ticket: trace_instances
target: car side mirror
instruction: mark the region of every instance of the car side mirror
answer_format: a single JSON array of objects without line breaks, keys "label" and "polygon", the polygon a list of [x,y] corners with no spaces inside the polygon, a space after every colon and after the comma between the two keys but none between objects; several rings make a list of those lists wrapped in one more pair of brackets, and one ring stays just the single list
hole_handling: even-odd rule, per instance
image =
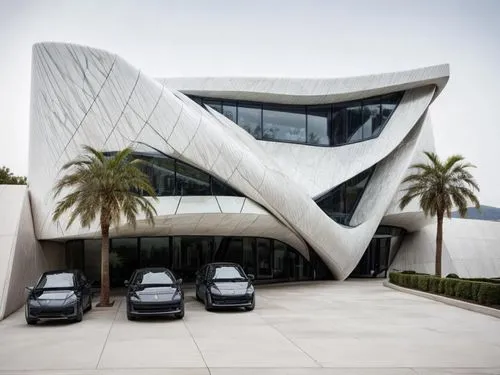
[{"label": "car side mirror", "polygon": [[176,283],[179,285],[182,285],[183,284],[183,280],[184,279],[181,278],[177,279]]},{"label": "car side mirror", "polygon": [[252,274],[248,274],[247,276],[250,281],[254,281],[255,280],[255,276]]},{"label": "car side mirror", "polygon": [[125,280],[124,282],[124,286],[127,287],[129,286],[129,280]]}]

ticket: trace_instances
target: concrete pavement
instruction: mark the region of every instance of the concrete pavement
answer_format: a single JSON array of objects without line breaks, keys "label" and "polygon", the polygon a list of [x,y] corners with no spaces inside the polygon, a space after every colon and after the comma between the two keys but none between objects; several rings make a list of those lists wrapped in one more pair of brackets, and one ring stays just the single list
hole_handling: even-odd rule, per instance
[{"label": "concrete pavement", "polygon": [[108,375],[205,374],[289,374],[293,375],[374,374],[500,374],[500,319],[494,318],[386,288],[377,280],[344,281],[261,287],[257,289],[257,306],[253,312],[206,312],[201,303],[194,300],[192,291],[186,292],[186,314],[183,320],[151,320],[130,322],[126,319],[124,299],[118,298],[114,308],[102,310],[96,309],[85,315],[82,324],[43,323],[33,327],[25,325],[23,309],[0,322],[0,374]]}]

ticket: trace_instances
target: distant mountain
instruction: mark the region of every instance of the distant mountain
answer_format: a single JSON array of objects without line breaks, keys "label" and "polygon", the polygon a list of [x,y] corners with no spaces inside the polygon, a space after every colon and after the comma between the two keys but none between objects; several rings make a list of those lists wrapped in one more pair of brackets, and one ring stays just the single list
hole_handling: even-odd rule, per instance
[{"label": "distant mountain", "polygon": [[[500,221],[500,208],[489,206],[482,205],[479,211],[473,207],[469,207],[467,214],[466,219],[487,220],[494,221]],[[457,211],[453,211],[451,216],[454,218],[458,218],[460,217]]]}]

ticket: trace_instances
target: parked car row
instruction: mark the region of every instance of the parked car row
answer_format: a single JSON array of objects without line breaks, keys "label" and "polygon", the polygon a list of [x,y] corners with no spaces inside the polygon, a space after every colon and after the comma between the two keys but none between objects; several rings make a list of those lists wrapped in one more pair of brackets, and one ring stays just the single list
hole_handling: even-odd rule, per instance
[{"label": "parked car row", "polygon": [[[32,325],[43,319],[65,319],[77,322],[82,320],[84,312],[92,309],[92,291],[90,283],[80,270],[47,271],[41,277],[35,287],[29,287],[25,313],[27,324]],[[127,318],[131,321],[141,317],[152,316],[172,316],[182,320],[185,311],[182,279],[178,279],[168,268],[143,268],[135,270],[130,279],[124,282],[127,288],[126,303]],[[255,292],[252,282],[255,276],[246,274],[240,265],[233,263],[212,263],[204,266],[196,274],[196,280],[195,291],[196,299],[203,302],[207,311],[219,308],[244,308],[249,311],[255,308]]]}]

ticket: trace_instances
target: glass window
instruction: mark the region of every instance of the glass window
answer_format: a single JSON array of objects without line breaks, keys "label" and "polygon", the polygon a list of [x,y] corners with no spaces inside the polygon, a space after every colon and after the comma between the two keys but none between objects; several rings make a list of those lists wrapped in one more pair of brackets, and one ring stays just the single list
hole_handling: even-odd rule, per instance
[{"label": "glass window", "polygon": [[66,267],[69,269],[77,269],[84,270],[84,240],[73,240],[66,242],[65,254],[66,254],[65,260],[66,258]]},{"label": "glass window", "polygon": [[288,260],[287,255],[287,245],[279,241],[274,240],[274,250],[273,279],[284,279],[288,278],[289,267],[287,263]]},{"label": "glass window", "polygon": [[158,196],[169,196],[174,195],[175,187],[175,175],[174,171],[175,159],[164,157],[160,155],[151,156],[139,155],[135,155],[135,157],[142,160],[141,170],[147,175],[152,186]]},{"label": "glass window", "polygon": [[138,260],[138,238],[119,238],[117,239],[112,239],[111,241],[109,258],[110,276],[110,280],[111,286],[118,286],[122,287],[124,281],[129,279],[133,272],[137,268]]},{"label": "glass window", "polygon": [[211,195],[210,186],[210,176],[203,172],[182,162],[176,161],[176,195]]},{"label": "glass window", "polygon": [[220,113],[222,113],[222,104],[220,100],[210,99],[203,99],[203,104],[207,105],[214,109],[215,110]]},{"label": "glass window", "polygon": [[363,112],[362,127],[363,139],[367,139],[379,134],[380,129],[381,125],[381,118],[380,111],[381,113],[380,102],[380,98],[376,98],[363,101]]},{"label": "glass window", "polygon": [[360,105],[353,104],[346,108],[347,114],[347,143],[356,142],[362,140],[363,133],[362,132],[362,106]]},{"label": "glass window", "polygon": [[182,277],[186,281],[190,281],[195,279],[196,271],[202,266],[212,261],[213,257],[213,237],[191,236],[173,237],[173,271],[178,277]]},{"label": "glass window", "polygon": [[326,107],[309,107],[307,111],[307,144],[325,145],[329,145],[330,143],[329,131],[328,128],[330,110],[330,106]]},{"label": "glass window", "polygon": [[169,237],[141,237],[140,240],[140,267],[170,267],[171,263],[170,244]]},{"label": "glass window", "polygon": [[243,271],[240,267],[232,266],[221,265],[217,265],[210,268],[208,278],[215,280],[226,280],[241,279],[245,279],[245,275]]},{"label": "glass window", "polygon": [[269,239],[257,238],[256,242],[257,250],[257,270],[258,270],[257,274],[258,278],[272,278],[272,258],[271,243]]},{"label": "glass window", "polygon": [[241,264],[247,274],[253,274],[254,276],[257,274],[256,257],[256,239],[252,238],[245,237],[243,240],[243,259]]},{"label": "glass window", "polygon": [[396,93],[387,95],[381,97],[381,126],[384,126],[396,108],[399,103],[401,98],[402,98],[402,93]]},{"label": "glass window", "polygon": [[212,177],[211,181],[212,193],[213,195],[226,196],[239,196],[240,194],[238,193],[228,185],[221,182],[215,178]]},{"label": "glass window", "polygon": [[84,240],[84,266],[85,272],[88,278],[96,284],[100,283],[101,273],[101,240]]},{"label": "glass window", "polygon": [[347,109],[343,107],[334,106],[334,109],[332,115],[332,145],[341,145],[346,143],[346,138],[347,118],[348,120],[347,113]]},{"label": "glass window", "polygon": [[256,105],[240,104],[238,107],[238,116],[237,121],[238,125],[249,133],[257,139],[261,139],[262,135],[262,122],[261,124],[262,116],[262,110],[260,106]]},{"label": "glass window", "polygon": [[60,272],[56,273],[52,273],[44,274],[35,289],[59,288],[71,288],[75,286],[74,274],[67,272]]},{"label": "glass window", "polygon": [[136,274],[134,281],[135,284],[144,285],[167,285],[175,283],[175,279],[172,274],[167,271],[161,270],[155,271],[157,270],[150,270],[146,271],[141,271]]},{"label": "glass window", "polygon": [[236,105],[237,104],[224,102],[223,105],[223,112],[222,110],[223,115],[232,121],[236,123],[237,121],[237,109]]},{"label": "glass window", "polygon": [[306,124],[305,107],[290,107],[286,108],[274,106],[266,106],[263,110],[263,139],[272,140],[278,140],[294,142],[305,143],[306,139]]},{"label": "glass window", "polygon": [[371,173],[371,169],[366,171],[365,171],[352,178],[345,183],[346,188],[345,191],[346,213],[352,214],[358,202],[362,195]]}]

